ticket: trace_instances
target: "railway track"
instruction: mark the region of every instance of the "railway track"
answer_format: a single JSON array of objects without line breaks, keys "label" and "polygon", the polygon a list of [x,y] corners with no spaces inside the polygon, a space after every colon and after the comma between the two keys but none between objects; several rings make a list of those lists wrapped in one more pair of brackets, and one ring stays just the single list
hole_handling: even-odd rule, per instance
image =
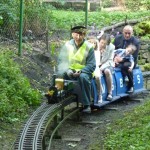
[{"label": "railway track", "polygon": [[[77,106],[76,109],[68,115],[69,116],[64,117],[63,110],[65,107],[71,103],[76,101],[76,96],[71,96],[67,98],[59,103],[51,105],[49,104],[44,103],[35,111],[24,125],[14,145],[14,149],[17,150],[42,150],[46,149],[47,146],[46,145],[45,136],[47,133],[50,127],[50,125],[53,121],[53,132],[51,133],[51,137],[49,134],[49,139],[50,143],[56,131],[60,125],[61,124],[66,120],[66,118],[72,115],[78,111],[78,110]],[[59,111],[63,111],[60,113],[62,114],[60,123],[57,122],[57,114],[61,112]],[[50,150],[50,144],[48,146]]]},{"label": "railway track", "polygon": [[[45,103],[43,104],[35,111],[24,125],[14,145],[14,150],[50,150],[51,145],[53,136],[56,134],[57,130],[67,118],[74,114],[78,112],[79,110],[77,99],[78,98],[74,95],[73,95],[66,98],[60,102],[55,104],[49,104]],[[77,102],[77,106],[71,113],[67,114],[68,115],[64,117],[64,108],[73,102]],[[148,81],[150,78],[150,71],[146,72],[143,72],[143,76],[145,79],[145,83],[147,88]],[[58,114],[62,114],[60,115],[61,117],[59,122],[58,120]],[[50,125],[53,124],[52,126]]]}]

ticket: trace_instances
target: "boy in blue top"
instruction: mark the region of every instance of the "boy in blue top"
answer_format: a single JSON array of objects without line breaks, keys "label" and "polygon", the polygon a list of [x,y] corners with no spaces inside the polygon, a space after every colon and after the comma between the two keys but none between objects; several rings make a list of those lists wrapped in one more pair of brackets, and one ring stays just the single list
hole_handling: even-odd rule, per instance
[{"label": "boy in blue top", "polygon": [[136,46],[131,44],[127,46],[126,49],[119,49],[114,51],[115,55],[114,59],[115,65],[116,66],[120,68],[121,68],[122,76],[123,74],[123,78],[124,80],[126,76],[128,77],[129,81],[128,85],[129,91],[127,92],[132,93],[133,91],[133,73],[132,71],[134,67],[135,61],[134,63],[134,59],[132,55],[136,50]]}]

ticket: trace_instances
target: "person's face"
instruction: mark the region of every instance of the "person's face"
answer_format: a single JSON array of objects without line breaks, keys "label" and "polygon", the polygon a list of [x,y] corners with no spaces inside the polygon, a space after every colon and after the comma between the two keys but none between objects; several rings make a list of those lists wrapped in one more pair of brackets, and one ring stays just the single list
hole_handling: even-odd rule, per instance
[{"label": "person's face", "polygon": [[107,41],[102,39],[101,39],[99,43],[100,50],[105,49],[107,44]]},{"label": "person's face", "polygon": [[126,55],[132,54],[132,48],[131,47],[127,47],[126,50]]},{"label": "person's face", "polygon": [[94,49],[96,46],[96,41],[94,39],[90,39],[88,40],[93,46]]},{"label": "person's face", "polygon": [[85,36],[85,34],[81,32],[77,33],[78,32],[73,32],[72,35],[73,39],[74,39],[76,44],[79,45],[81,44]]},{"label": "person's face", "polygon": [[130,39],[132,35],[132,31],[129,29],[124,29],[123,32],[124,37],[126,40]]}]

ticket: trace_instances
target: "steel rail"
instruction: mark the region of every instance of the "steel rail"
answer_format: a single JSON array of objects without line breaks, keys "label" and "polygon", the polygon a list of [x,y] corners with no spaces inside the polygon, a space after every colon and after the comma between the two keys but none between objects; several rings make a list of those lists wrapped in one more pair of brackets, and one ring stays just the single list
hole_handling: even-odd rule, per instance
[{"label": "steel rail", "polygon": [[40,131],[45,120],[46,120],[47,116],[49,116],[58,106],[59,108],[60,103],[59,105],[55,105],[51,107],[49,107],[46,111],[45,113],[44,111],[44,113],[40,119],[36,127],[35,133],[33,139],[32,145],[32,149],[35,150],[39,149],[38,138],[39,140]]},{"label": "steel rail", "polygon": [[40,106],[32,115],[29,119],[24,126],[23,131],[22,131],[20,136],[19,134],[19,138],[20,140],[18,142],[19,146],[18,144],[18,150],[22,150],[23,144],[25,139],[26,133],[29,128],[29,123],[30,125],[33,119],[37,114],[37,113],[41,111],[41,109],[42,109],[47,105],[45,104],[44,104]]},{"label": "steel rail", "polygon": [[58,114],[63,108],[71,103],[76,101],[76,96],[72,95],[58,103],[52,105],[46,104],[41,105],[31,116],[26,123],[18,138],[20,139],[16,142],[15,143],[14,148],[15,146],[15,150],[36,150],[42,150],[43,140],[44,135],[46,134],[47,128],[50,123],[56,114]]},{"label": "steel rail", "polygon": [[79,111],[79,108],[76,109],[65,117],[62,121],[59,122],[59,123],[54,130],[51,135],[51,137],[49,141],[49,145],[47,150],[50,150],[51,145],[52,141],[52,139],[55,133],[62,124],[70,117]]}]

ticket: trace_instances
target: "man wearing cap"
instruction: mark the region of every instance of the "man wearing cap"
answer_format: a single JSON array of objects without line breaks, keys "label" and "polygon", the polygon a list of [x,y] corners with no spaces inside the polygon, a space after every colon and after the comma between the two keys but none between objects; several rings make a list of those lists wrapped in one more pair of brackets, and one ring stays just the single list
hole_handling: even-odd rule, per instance
[{"label": "man wearing cap", "polygon": [[58,70],[60,75],[60,73],[64,73],[64,78],[67,79],[73,79],[78,80],[80,86],[82,91],[82,103],[84,107],[83,108],[83,112],[90,113],[91,113],[90,101],[91,95],[91,85],[92,73],[94,72],[96,65],[94,51],[92,44],[91,44],[86,40],[85,39],[86,31],[86,27],[82,26],[76,26],[71,29],[72,37],[73,38],[69,41],[67,41],[61,50],[59,57],[59,61]]}]

